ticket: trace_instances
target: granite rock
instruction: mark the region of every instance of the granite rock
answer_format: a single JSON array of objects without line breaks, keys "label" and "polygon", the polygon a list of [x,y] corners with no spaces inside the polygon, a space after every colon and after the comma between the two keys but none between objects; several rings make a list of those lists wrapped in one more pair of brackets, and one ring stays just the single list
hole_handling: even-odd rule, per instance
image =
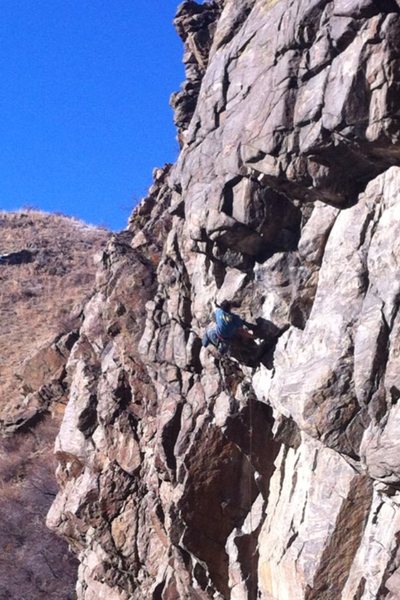
[{"label": "granite rock", "polygon": [[[68,361],[71,395],[56,447],[61,490],[48,517],[49,525],[66,537],[79,553],[81,565],[77,589],[79,599],[176,599],[375,600],[395,597],[399,577],[398,430],[399,264],[400,166],[398,86],[400,9],[398,3],[367,0],[228,1],[203,3],[183,2],[174,21],[185,46],[186,83],[174,101],[182,151],[176,164],[157,171],[148,197],[133,214],[126,231],[114,236],[101,260],[95,293],[85,309],[82,330]],[[255,333],[251,341],[233,344],[226,357],[201,347],[201,338],[216,303],[228,298]]]}]

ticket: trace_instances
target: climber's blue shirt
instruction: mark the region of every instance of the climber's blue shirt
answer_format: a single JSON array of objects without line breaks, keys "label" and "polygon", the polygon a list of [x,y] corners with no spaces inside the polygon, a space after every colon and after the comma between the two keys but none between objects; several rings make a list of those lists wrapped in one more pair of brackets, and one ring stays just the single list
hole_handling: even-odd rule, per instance
[{"label": "climber's blue shirt", "polygon": [[238,316],[232,313],[226,312],[220,308],[217,308],[214,314],[215,319],[216,323],[217,334],[222,338],[227,339],[231,339],[234,335],[237,329],[241,328],[243,325],[242,319]]}]

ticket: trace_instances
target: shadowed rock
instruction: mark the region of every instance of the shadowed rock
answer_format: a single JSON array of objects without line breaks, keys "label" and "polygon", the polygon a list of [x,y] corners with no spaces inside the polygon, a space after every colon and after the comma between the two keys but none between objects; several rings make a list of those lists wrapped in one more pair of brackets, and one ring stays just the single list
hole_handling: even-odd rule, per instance
[{"label": "shadowed rock", "polygon": [[0,265],[15,265],[26,264],[32,262],[34,258],[34,253],[31,251],[25,249],[20,251],[16,252],[0,255]]}]

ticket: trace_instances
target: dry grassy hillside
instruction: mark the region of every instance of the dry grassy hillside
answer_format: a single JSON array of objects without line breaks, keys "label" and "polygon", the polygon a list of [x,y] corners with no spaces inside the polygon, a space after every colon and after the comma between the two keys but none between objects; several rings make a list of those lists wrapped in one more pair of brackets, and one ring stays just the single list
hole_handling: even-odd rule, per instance
[{"label": "dry grassy hillside", "polygon": [[48,418],[37,425],[34,430],[0,439],[0,600],[74,600],[77,562],[65,543],[57,537],[45,527],[45,516],[57,492],[57,487],[54,475],[55,463],[52,450],[58,429],[56,420]]},{"label": "dry grassy hillside", "polygon": [[[19,373],[25,360],[31,357],[45,344],[49,343],[60,331],[72,329],[72,317],[79,314],[80,307],[93,287],[95,268],[93,256],[105,243],[109,235],[105,230],[89,226],[70,218],[30,210],[13,213],[0,212],[0,411],[5,406],[21,401],[23,394],[21,389]],[[2,264],[1,256],[27,249],[31,254],[30,262],[19,264]]]},{"label": "dry grassy hillside", "polygon": [[[96,265],[93,258],[105,245],[110,234],[105,230],[88,226],[74,219],[30,210],[13,213],[0,212],[0,433],[9,433],[0,439],[0,600],[64,600],[73,599],[77,564],[64,542],[48,531],[45,525],[45,516],[57,490],[54,472],[53,447],[64,404],[58,403],[59,410],[46,411],[46,397],[53,408],[55,399],[64,399],[67,389],[64,367],[74,338],[69,332],[79,327],[79,312],[94,286]],[[25,418],[18,420],[18,416],[25,411]]]}]

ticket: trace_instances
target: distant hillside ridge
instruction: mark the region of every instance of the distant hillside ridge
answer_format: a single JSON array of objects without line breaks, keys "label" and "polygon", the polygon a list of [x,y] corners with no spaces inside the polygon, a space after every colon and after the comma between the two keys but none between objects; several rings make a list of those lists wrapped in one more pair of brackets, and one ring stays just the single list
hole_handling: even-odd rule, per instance
[{"label": "distant hillside ridge", "polygon": [[22,210],[17,212],[0,212],[0,347],[0,419],[4,420],[24,402],[28,391],[32,391],[31,386],[24,384],[22,375],[27,375],[27,364],[43,346],[49,345],[57,335],[68,332],[76,326],[74,322],[81,311],[82,305],[90,294],[94,284],[96,266],[94,257],[104,246],[111,234],[105,229],[88,225],[76,219],[34,210]]},{"label": "distant hillside ridge", "polygon": [[22,210],[17,212],[0,212],[0,434],[0,549],[3,557],[0,575],[0,598],[65,600],[73,598],[77,564],[68,551],[67,543],[59,539],[45,527],[44,519],[57,490],[53,453],[54,441],[64,409],[69,388],[66,363],[78,335],[83,304],[92,293],[95,281],[96,261],[110,236],[108,230],[88,225],[75,219],[33,210]]}]

